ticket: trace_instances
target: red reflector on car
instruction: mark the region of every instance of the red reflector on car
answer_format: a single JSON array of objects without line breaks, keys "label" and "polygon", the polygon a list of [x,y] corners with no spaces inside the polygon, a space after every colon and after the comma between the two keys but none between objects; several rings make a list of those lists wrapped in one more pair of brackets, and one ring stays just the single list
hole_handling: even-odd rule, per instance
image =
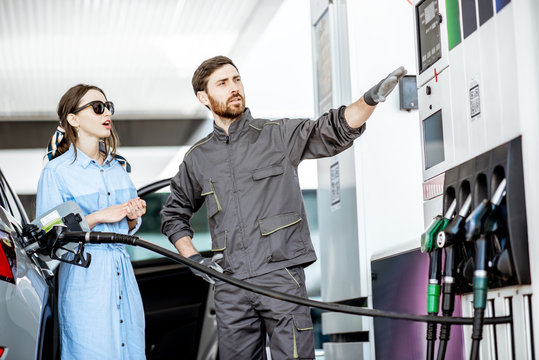
[{"label": "red reflector on car", "polygon": [[4,351],[4,347],[0,347],[0,357],[3,355]]},{"label": "red reflector on car", "polygon": [[[7,241],[4,242],[5,239],[9,240],[9,238],[0,238],[0,280],[4,280],[15,284],[14,276],[11,268],[16,266],[14,257],[9,258],[6,249],[7,245]],[[13,245],[10,241],[11,248]],[[3,347],[1,351],[3,352]],[[14,250],[13,253],[14,256]]]}]

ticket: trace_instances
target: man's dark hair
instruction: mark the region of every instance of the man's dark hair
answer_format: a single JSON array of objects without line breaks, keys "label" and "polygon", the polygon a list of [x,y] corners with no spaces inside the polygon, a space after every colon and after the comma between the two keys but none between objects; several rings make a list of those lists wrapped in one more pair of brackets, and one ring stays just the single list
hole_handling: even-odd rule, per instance
[{"label": "man's dark hair", "polygon": [[221,67],[225,65],[229,64],[233,66],[238,70],[232,60],[225,56],[216,56],[211,58],[204,61],[197,69],[194,73],[192,80],[192,84],[195,95],[196,95],[198,91],[206,91],[208,80],[212,73]]}]

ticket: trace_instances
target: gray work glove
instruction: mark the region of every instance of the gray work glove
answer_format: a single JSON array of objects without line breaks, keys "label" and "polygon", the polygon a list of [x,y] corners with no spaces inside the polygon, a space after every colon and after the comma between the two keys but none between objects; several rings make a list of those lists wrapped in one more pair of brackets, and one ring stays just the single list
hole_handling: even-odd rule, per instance
[{"label": "gray work glove", "polygon": [[403,76],[407,74],[407,70],[402,66],[391,73],[384,79],[382,80],[376,85],[367,91],[363,96],[366,103],[371,106],[374,106],[381,102],[385,101],[386,97],[388,96],[398,83],[398,82]]},{"label": "gray work glove", "polygon": [[[217,254],[210,258],[204,258],[201,254],[197,253],[197,254],[190,256],[189,259],[195,261],[216,271],[223,273],[223,270],[220,265],[217,264],[216,261],[224,257],[222,254]],[[201,277],[206,281],[211,284],[215,284],[215,279],[211,277],[211,276],[196,269],[190,268],[193,273],[194,274]]]}]

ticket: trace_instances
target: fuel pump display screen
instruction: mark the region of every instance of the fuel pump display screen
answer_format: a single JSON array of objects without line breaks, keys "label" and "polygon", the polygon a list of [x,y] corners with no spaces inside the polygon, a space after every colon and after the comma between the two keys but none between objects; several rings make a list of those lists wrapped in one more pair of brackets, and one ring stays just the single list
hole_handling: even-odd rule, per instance
[{"label": "fuel pump display screen", "polygon": [[439,9],[438,0],[425,0],[416,7],[417,22],[419,59],[419,72],[422,72],[441,58],[441,47],[439,13]]},{"label": "fuel pump display screen", "polygon": [[425,168],[428,169],[445,160],[444,149],[442,117],[442,111],[440,110],[427,118],[423,122],[424,145],[425,157]]}]

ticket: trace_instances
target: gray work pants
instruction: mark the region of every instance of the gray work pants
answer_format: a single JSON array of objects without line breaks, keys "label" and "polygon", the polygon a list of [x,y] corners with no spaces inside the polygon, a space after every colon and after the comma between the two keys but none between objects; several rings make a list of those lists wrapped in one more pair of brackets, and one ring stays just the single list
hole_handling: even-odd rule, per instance
[{"label": "gray work pants", "polygon": [[[266,359],[266,332],[269,336],[272,360],[297,359],[314,359],[314,338],[312,321],[309,307],[294,304],[248,291],[222,281],[218,281],[215,286],[215,301],[219,341],[219,360],[251,360]],[[267,274],[247,279],[247,282],[285,293],[306,298],[305,277],[303,267],[296,267],[277,270]]]}]

